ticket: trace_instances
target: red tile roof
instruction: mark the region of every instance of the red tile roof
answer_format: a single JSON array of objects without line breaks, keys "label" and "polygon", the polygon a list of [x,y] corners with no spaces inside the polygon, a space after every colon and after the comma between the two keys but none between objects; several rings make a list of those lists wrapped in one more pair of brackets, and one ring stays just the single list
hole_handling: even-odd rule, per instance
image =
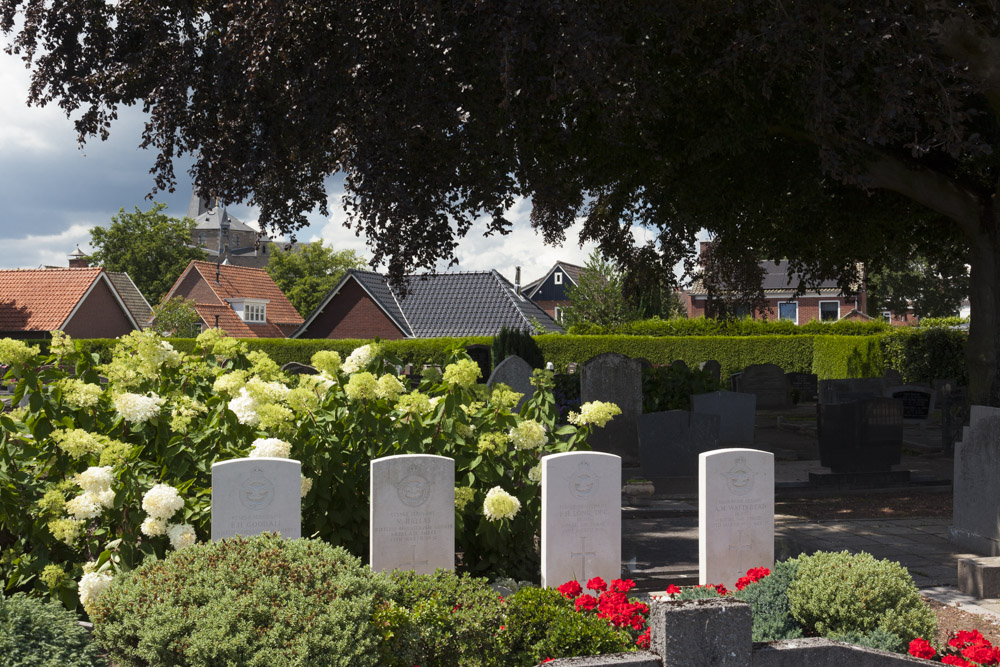
[{"label": "red tile roof", "polygon": [[[250,324],[243,321],[230,306],[217,304],[197,304],[196,309],[208,326],[215,327],[218,314],[218,326],[228,334],[235,337],[286,337],[304,321],[264,269],[227,265],[217,265],[211,262],[192,261],[164,299],[170,298],[185,276],[194,271],[200,275],[206,284],[221,300],[232,299],[266,299],[266,323]],[[219,282],[215,283],[217,267],[219,274]]]},{"label": "red tile roof", "polygon": [[45,332],[62,327],[69,316],[103,271],[100,267],[77,268],[0,270],[0,331],[10,332],[19,331],[36,331]]}]

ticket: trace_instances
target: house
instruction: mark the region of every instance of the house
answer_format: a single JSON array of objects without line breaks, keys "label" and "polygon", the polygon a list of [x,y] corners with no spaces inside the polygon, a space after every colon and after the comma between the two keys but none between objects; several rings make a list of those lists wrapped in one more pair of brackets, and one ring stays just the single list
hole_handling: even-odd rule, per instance
[{"label": "house", "polygon": [[566,262],[559,261],[542,277],[524,286],[521,290],[522,294],[533,301],[556,321],[561,321],[563,310],[569,305],[570,301],[567,292],[569,288],[578,285],[580,274],[586,269]]},{"label": "house", "polygon": [[404,296],[392,288],[384,276],[371,271],[349,270],[345,276],[306,319],[292,338],[370,338],[394,339],[448,336],[495,336],[503,327],[534,330],[536,324],[546,332],[563,331],[547,313],[522,294],[518,294],[514,286],[496,271],[415,275],[407,277],[409,292]]},{"label": "house", "polygon": [[116,288],[110,274],[101,267],[77,267],[73,268],[53,268],[0,270],[0,337],[27,339],[48,338],[51,330],[61,330],[75,338],[116,338],[141,327]]},{"label": "house", "polygon": [[196,223],[192,233],[192,243],[206,254],[207,259],[214,261],[222,254],[226,255],[224,262],[233,265],[260,268],[266,267],[270,259],[273,243],[271,239],[230,214],[226,210],[217,200],[213,201],[193,193],[189,205],[187,217],[192,218]]},{"label": "house", "polygon": [[286,338],[304,322],[302,318],[264,269],[213,263],[193,260],[188,265],[162,300],[180,296],[195,301],[195,307],[201,319],[202,328],[220,328],[232,337],[256,338]]},{"label": "house", "polygon": [[[127,273],[108,271],[108,276],[122,300],[132,315],[134,320],[143,328],[148,328],[152,316],[152,310],[149,304],[138,288]],[[78,245],[68,256],[68,263],[70,268],[85,268],[90,266],[90,257],[83,252]],[[62,267],[47,266],[44,268],[60,268]]]}]

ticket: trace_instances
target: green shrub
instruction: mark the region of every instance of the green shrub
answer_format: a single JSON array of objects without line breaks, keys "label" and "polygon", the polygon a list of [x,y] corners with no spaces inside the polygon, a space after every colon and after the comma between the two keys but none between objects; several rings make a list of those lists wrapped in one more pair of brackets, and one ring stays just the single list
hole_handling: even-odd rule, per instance
[{"label": "green shrub", "polygon": [[31,666],[62,667],[91,667],[108,663],[98,659],[98,647],[91,642],[88,631],[78,623],[76,615],[53,601],[44,601],[18,594],[10,597],[0,596],[0,654],[3,664],[10,667]]},{"label": "green shrub", "polygon": [[734,597],[750,603],[753,619],[752,642],[767,642],[802,637],[802,627],[793,617],[790,610],[787,592],[789,586],[795,578],[799,564],[797,558],[775,563],[770,575],[748,585],[741,590],[734,593]]},{"label": "green shrub", "polygon": [[907,642],[913,638],[934,636],[936,618],[933,612],[922,600],[907,570],[898,563],[877,559],[866,553],[852,554],[844,552],[817,552],[810,556],[800,556],[797,575],[788,588],[789,605],[793,615],[807,631],[826,636],[851,632],[866,633],[879,629],[895,634]]},{"label": "green shrub", "polygon": [[616,653],[636,650],[629,632],[615,628],[595,615],[579,613],[575,610],[573,602],[565,598],[555,590],[544,588],[523,588],[506,600],[507,616],[506,629],[499,634],[501,650],[506,665],[525,667],[536,665],[544,659]]},{"label": "green shrub", "polygon": [[514,355],[519,356],[535,369],[544,368],[545,362],[541,350],[529,331],[522,329],[511,329],[504,326],[492,341],[492,357],[494,366],[498,365],[509,356]]},{"label": "green shrub", "polygon": [[283,540],[272,534],[248,539],[240,538],[195,545],[169,555],[165,560],[147,560],[142,566],[116,579],[96,602],[94,638],[108,651],[111,662],[122,667],[130,665],[333,665],[354,666],[377,665],[379,637],[371,620],[378,606],[391,590],[388,579],[374,573],[342,548],[334,548],[318,540]]},{"label": "green shrub", "polygon": [[710,372],[696,368],[689,368],[669,366],[658,366],[642,370],[643,412],[647,413],[677,409],[690,410],[690,397],[695,394],[705,393],[720,390],[720,383]]},{"label": "green shrub", "polygon": [[389,577],[393,588],[389,602],[377,609],[374,621],[383,640],[379,648],[379,664],[388,667],[411,667],[415,665],[431,665],[443,667],[502,665],[506,664],[499,652],[497,636],[503,623],[503,607],[497,594],[485,580],[443,571],[430,575],[417,575],[411,572],[394,571]]},{"label": "green shrub", "polygon": [[947,327],[957,327],[968,326],[970,323],[970,318],[966,317],[950,316],[949,317],[927,318],[920,319],[917,325],[918,328]]},{"label": "green shrub", "polygon": [[799,326],[788,320],[758,320],[750,318],[727,320],[718,320],[701,317],[692,319],[681,318],[664,320],[658,318],[629,322],[610,329],[602,327],[574,327],[569,333],[585,335],[617,334],[647,336],[752,336],[775,335],[789,336],[812,335],[871,336],[891,330],[891,326],[881,321],[864,321],[842,320],[835,322],[821,322],[814,320]]},{"label": "green shrub", "polygon": [[873,377],[881,376],[885,368],[880,341],[882,336],[839,336],[819,335],[814,337],[813,355],[811,372],[823,379]]},{"label": "green shrub", "polygon": [[895,634],[881,629],[877,629],[867,633],[851,632],[831,634],[829,639],[875,649],[898,653],[907,653],[908,643]]},{"label": "green shrub", "polygon": [[682,600],[693,600],[723,597],[716,589],[710,586],[692,586],[681,588],[681,592],[673,599]]},{"label": "green shrub", "polygon": [[931,382],[937,378],[957,378],[960,384],[967,384],[968,376],[965,355],[968,333],[962,330],[939,327],[922,328],[912,327],[898,327],[896,330],[880,339],[881,352],[885,360],[886,366],[898,369],[906,382]]}]

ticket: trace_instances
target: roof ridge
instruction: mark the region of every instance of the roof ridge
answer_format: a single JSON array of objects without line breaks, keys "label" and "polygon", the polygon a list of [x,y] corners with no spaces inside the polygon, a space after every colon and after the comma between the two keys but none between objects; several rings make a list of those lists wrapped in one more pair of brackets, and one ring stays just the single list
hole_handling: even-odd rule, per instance
[{"label": "roof ridge", "polygon": [[503,282],[508,282],[495,269],[491,269],[489,272],[498,283],[502,291],[507,297],[519,317],[528,325],[529,329],[533,331],[534,327],[527,318],[522,310],[518,306],[511,292]]},{"label": "roof ridge", "polygon": [[410,331],[411,337],[416,337],[416,331],[409,319],[396,293],[389,282],[385,277],[378,274],[385,280],[386,286],[392,297],[406,325]]}]

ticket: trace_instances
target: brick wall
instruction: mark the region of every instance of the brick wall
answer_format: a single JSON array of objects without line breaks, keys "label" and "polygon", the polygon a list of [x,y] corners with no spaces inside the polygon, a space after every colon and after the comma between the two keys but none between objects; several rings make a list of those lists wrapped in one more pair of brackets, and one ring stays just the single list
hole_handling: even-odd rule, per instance
[{"label": "brick wall", "polygon": [[[820,302],[833,301],[839,302],[839,318],[843,317],[856,307],[854,297],[818,296],[804,296],[796,298],[772,298],[767,300],[771,312],[766,313],[767,320],[777,320],[779,316],[778,304],[782,302],[795,301],[798,305],[798,324],[804,324],[812,320],[820,320]],[[689,319],[704,316],[706,299],[697,299],[688,294],[684,296]],[[755,313],[756,319],[764,319],[764,313]]]},{"label": "brick wall", "polygon": [[312,322],[299,338],[351,338],[370,339],[377,336],[383,339],[395,340],[404,338],[403,333],[361,287],[355,280],[349,280]]},{"label": "brick wall", "polygon": [[555,318],[555,308],[558,307],[564,309],[569,305],[570,301],[566,300],[539,300],[531,299],[535,304],[543,310],[551,317]]},{"label": "brick wall", "polygon": [[97,283],[64,328],[66,334],[74,338],[116,338],[128,333],[134,329],[108,284],[102,278]]}]

